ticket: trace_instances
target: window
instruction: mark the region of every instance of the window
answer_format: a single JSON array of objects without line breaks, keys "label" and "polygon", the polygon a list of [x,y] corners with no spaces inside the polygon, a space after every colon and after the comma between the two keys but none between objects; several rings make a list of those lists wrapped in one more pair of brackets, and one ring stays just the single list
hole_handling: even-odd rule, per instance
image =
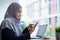
[{"label": "window", "polygon": [[49,18],[49,26],[51,23],[51,18]]},{"label": "window", "polygon": [[55,18],[55,24],[57,27],[57,15]]},{"label": "window", "polygon": [[50,1],[52,0],[48,0]]},{"label": "window", "polygon": [[59,1],[59,14],[60,12],[60,0]]},{"label": "window", "polygon": [[51,14],[51,7],[49,2],[49,14]]},{"label": "window", "polygon": [[45,2],[48,2],[48,0],[45,0]]},{"label": "window", "polygon": [[39,1],[35,1],[37,2],[34,2],[31,4],[27,6],[27,10],[28,14],[27,14],[29,18],[34,19],[32,18],[37,18],[39,15],[39,11],[40,13],[39,8],[40,8],[39,5]]}]

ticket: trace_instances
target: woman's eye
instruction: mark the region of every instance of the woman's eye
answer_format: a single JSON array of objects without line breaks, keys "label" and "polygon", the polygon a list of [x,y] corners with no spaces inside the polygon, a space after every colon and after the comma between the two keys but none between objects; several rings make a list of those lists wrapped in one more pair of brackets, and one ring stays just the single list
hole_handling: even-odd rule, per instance
[{"label": "woman's eye", "polygon": [[21,13],[19,10],[18,13]]}]

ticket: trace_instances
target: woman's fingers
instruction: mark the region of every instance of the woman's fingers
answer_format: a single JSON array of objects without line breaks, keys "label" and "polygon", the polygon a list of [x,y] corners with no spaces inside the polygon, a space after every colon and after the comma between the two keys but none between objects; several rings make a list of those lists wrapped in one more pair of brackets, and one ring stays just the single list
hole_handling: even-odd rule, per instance
[{"label": "woman's fingers", "polygon": [[28,27],[28,29],[30,33],[31,34],[35,29],[34,24],[30,24]]}]

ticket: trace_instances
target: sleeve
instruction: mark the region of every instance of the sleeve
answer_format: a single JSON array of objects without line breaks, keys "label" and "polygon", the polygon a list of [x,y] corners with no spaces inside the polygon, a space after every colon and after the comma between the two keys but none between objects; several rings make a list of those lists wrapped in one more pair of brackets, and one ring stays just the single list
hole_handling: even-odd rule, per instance
[{"label": "sleeve", "polygon": [[[9,23],[5,21],[3,21],[3,23],[1,24],[1,26],[3,29],[1,30],[1,38],[2,40],[25,40],[25,39],[30,39],[30,34],[27,28],[23,31],[22,35],[19,36],[16,36],[15,32],[12,30],[8,28],[7,28],[8,26],[10,26],[10,25],[8,25]],[[4,26],[5,28],[3,28]],[[7,24],[6,24],[7,23]],[[7,27],[6,27],[7,26]]]},{"label": "sleeve", "polygon": [[[5,28],[4,30],[3,28],[1,35],[2,33],[2,40],[22,40],[29,39],[30,38],[30,34],[28,32],[24,33],[18,37],[16,35],[13,30],[11,30],[7,28]],[[27,32],[27,29],[26,30]]]}]

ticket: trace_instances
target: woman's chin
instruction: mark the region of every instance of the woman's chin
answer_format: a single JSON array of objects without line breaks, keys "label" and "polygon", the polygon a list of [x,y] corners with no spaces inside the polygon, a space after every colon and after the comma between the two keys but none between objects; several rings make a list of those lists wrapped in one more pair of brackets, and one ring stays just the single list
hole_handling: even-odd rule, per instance
[{"label": "woman's chin", "polygon": [[18,20],[20,20],[20,18],[15,18]]}]

